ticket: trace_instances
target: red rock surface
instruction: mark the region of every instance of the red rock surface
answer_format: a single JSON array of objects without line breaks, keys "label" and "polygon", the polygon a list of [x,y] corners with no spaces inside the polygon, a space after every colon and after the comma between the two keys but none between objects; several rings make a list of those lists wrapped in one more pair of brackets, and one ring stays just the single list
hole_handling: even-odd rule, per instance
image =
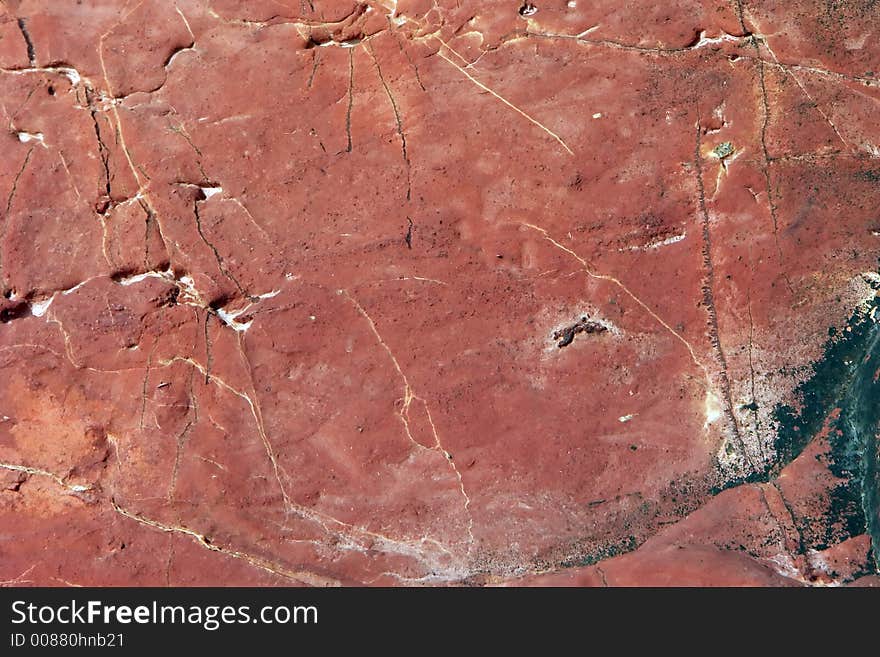
[{"label": "red rock surface", "polygon": [[17,585],[405,585],[414,584],[735,585],[876,584],[870,532],[842,520],[833,444],[840,408],[830,409],[812,439],[785,457],[779,407],[806,408],[801,388],[824,353],[830,327],[840,330],[873,303],[880,215],[880,7],[871,2],[694,2],[394,0],[176,0],[6,0],[0,16],[0,141],[0,273],[4,295],[0,312],[0,580]]}]

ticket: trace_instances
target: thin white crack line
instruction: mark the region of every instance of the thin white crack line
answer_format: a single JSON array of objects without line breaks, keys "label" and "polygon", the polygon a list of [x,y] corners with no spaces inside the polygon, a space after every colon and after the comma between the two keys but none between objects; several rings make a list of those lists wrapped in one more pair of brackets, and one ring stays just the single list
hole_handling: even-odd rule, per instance
[{"label": "thin white crack line", "polygon": [[[407,377],[393,352],[381,336],[372,318],[355,298],[346,290],[341,290],[342,294],[350,301],[357,311],[367,322],[375,338],[385,351],[404,384],[404,390],[403,405],[398,413],[399,417],[409,441],[418,448],[437,452],[443,455],[458,480],[459,488],[464,500],[464,509],[468,516],[468,528],[469,546],[473,546],[475,539],[473,533],[474,521],[469,509],[471,501],[465,489],[462,476],[455,463],[451,454],[443,447],[428,405],[425,399],[416,395]],[[422,403],[434,438],[435,444],[431,447],[426,447],[413,438],[409,423],[409,407],[414,400]]]},{"label": "thin white crack line", "polygon": [[19,575],[15,578],[10,580],[0,581],[0,586],[7,586],[17,584],[32,583],[32,580],[24,580],[23,578],[27,576],[31,571],[33,571],[37,564],[33,564]]},{"label": "thin white crack line", "polygon": [[[776,64],[792,76],[797,85],[832,129],[839,139],[847,149],[851,149],[850,145],[842,136],[835,125],[814,99],[804,86],[794,71],[782,64],[771,47],[767,36],[759,29],[760,36],[752,34],[751,38],[756,45],[758,41],[764,45]],[[758,27],[757,22],[746,9],[750,22],[756,27]],[[756,54],[760,55],[759,51],[756,48]]]},{"label": "thin white crack line", "polygon": [[[367,539],[379,544],[391,553],[415,556],[423,564],[430,560],[432,555],[419,546],[429,543],[448,556],[453,556],[451,552],[436,539],[426,537],[418,540],[400,540],[347,523],[321,512],[309,510],[292,502],[283,486],[286,508],[302,518],[316,523],[329,535],[341,540],[354,544]],[[190,358],[176,356],[171,359],[158,362],[158,366],[166,367],[175,362],[186,363],[208,377],[210,381],[246,402],[254,414],[254,406],[247,394],[242,392],[207,370],[204,366]],[[343,529],[339,530],[331,529],[329,525],[334,525]]]},{"label": "thin white crack line", "polygon": [[236,205],[245,213],[249,220],[260,232],[267,240],[271,242],[272,238],[269,234],[255,218],[246,206],[236,197],[220,197],[220,202],[230,202]]},{"label": "thin white crack line", "polygon": [[169,361],[159,361],[160,365],[166,366],[176,361],[188,363],[190,366],[194,367],[204,375],[221,387],[244,400],[248,405],[255,422],[259,436],[272,466],[274,475],[285,504],[289,508],[296,508],[289,496],[281,477],[281,469],[278,463],[274,448],[266,435],[261,415],[252,399],[245,393],[236,389],[221,379],[212,374],[202,365],[191,359],[176,356]]},{"label": "thin white crack line", "polygon": [[[129,151],[122,127],[122,122],[117,103],[113,102],[110,107],[114,119],[116,136],[119,146],[124,154],[130,170],[138,187],[137,195],[143,199],[149,211],[153,213],[161,240],[169,258],[172,254],[164,235],[159,215],[155,210],[148,191],[149,182],[145,185]],[[118,27],[137,9],[143,4],[143,0],[139,2],[112,27],[99,38],[97,50],[100,65],[108,95],[113,99],[114,95],[104,57],[104,40]]]},{"label": "thin white crack line", "polygon": [[[466,69],[450,59],[443,53],[443,47],[462,61],[468,68],[476,62],[470,62],[449,45],[440,37],[433,33],[420,38],[427,39],[433,39],[441,44],[441,49],[437,51],[438,55],[458,70],[473,83],[494,97],[548,134],[564,148],[571,155],[575,154],[561,137],[524,111],[471,75]],[[415,25],[420,29],[426,29],[424,23],[404,16],[404,21]],[[595,28],[590,28],[584,32],[585,34]]]},{"label": "thin white crack line", "polygon": [[675,338],[685,346],[692,360],[704,373],[707,383],[710,387],[711,378],[708,368],[697,358],[695,350],[689,342],[624,285],[619,279],[609,275],[596,273],[590,267],[586,260],[571,249],[558,242],[549,234],[547,230],[539,226],[521,221],[522,225],[541,233],[547,241],[576,259],[582,266],[585,273],[593,278],[610,282],[617,286]]},{"label": "thin white crack line", "polygon": [[53,580],[60,582],[71,588],[82,588],[83,586],[82,584],[78,584],[70,581],[63,578],[57,577],[52,577]]},{"label": "thin white crack line", "polygon": [[78,484],[70,484],[66,483],[65,479],[51,472],[37,468],[18,464],[0,463],[0,468],[12,471],[25,473],[29,475],[40,476],[52,479],[57,484],[62,487],[67,489],[72,492],[83,492],[94,489],[92,485]]},{"label": "thin white crack line", "polygon": [[[839,139],[847,149],[851,149],[850,144],[846,141],[830,118],[807,90],[793,70],[788,70],[788,72],[794,80],[803,93],[832,129]],[[767,50],[773,58],[777,65],[785,70],[777,56],[770,46],[765,36],[762,41]]]},{"label": "thin white crack line", "polygon": [[446,286],[449,284],[440,280],[417,276],[402,276],[397,278],[381,279],[358,284],[353,287],[364,287],[401,282],[414,281],[439,285]]},{"label": "thin white crack line", "polygon": [[184,14],[179,7],[176,2],[174,6],[176,11],[180,16],[183,21],[186,28],[192,40],[195,41],[195,36],[192,30],[189,22]]},{"label": "thin white crack line", "polygon": [[185,527],[168,525],[132,512],[122,507],[114,501],[110,501],[114,510],[121,515],[144,525],[166,533],[179,534],[187,536],[200,546],[208,550],[234,558],[242,560],[254,567],[283,578],[293,580],[313,586],[340,586],[341,582],[335,579],[322,577],[303,571],[291,571],[277,564],[272,563],[262,558],[238,550],[217,546],[205,535]]},{"label": "thin white crack line", "polygon": [[437,53],[440,57],[458,70],[473,83],[497,99],[549,135],[563,147],[571,156],[575,154],[568,145],[554,132],[496,92],[478,80],[473,76],[464,68],[445,55],[440,49]]}]

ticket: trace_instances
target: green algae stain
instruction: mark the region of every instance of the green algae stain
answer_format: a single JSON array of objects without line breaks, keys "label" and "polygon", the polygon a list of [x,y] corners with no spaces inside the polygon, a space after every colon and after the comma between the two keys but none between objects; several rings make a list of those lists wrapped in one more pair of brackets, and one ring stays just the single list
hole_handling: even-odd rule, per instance
[{"label": "green algae stain", "polygon": [[735,146],[730,142],[722,142],[713,148],[712,153],[715,157],[719,159],[723,159],[731,155],[735,152]]},{"label": "green algae stain", "polygon": [[813,365],[813,376],[796,387],[796,394],[802,407],[798,410],[788,405],[778,405],[774,412],[778,428],[775,444],[780,468],[789,463],[801,452],[815,434],[821,429],[826,417],[850,392],[859,370],[860,363],[868,352],[869,345],[877,332],[875,323],[867,314],[859,312],[851,318],[846,330],[840,332],[826,342],[823,357]]},{"label": "green algae stain", "polygon": [[841,486],[839,499],[851,513],[840,513],[838,520],[846,523],[846,529],[851,536],[867,531],[871,537],[876,571],[880,572],[880,520],[879,516],[880,474],[878,470],[878,430],[880,426],[880,331],[875,323],[865,354],[841,407],[842,411],[836,423],[838,430],[831,438],[832,456],[830,467],[832,473],[848,482]]},{"label": "green algae stain", "polygon": [[564,561],[559,565],[563,568],[571,568],[589,566],[600,562],[635,550],[640,545],[635,536],[628,536],[615,543],[601,547],[587,554],[581,556],[575,559],[571,559]]},{"label": "green algae stain", "polygon": [[813,365],[813,375],[795,389],[800,408],[784,405],[777,406],[774,415],[778,427],[776,440],[777,462],[762,478],[773,476],[799,455],[818,432],[834,409],[839,407],[840,413],[830,425],[829,440],[830,447],[829,470],[842,481],[830,493],[830,506],[827,518],[822,519],[823,531],[812,547],[818,550],[850,537],[868,532],[872,540],[875,568],[880,573],[880,520],[878,516],[880,489],[877,435],[880,424],[880,327],[872,317],[880,302],[875,296],[868,309],[858,309],[842,331],[830,331],[823,357]]}]

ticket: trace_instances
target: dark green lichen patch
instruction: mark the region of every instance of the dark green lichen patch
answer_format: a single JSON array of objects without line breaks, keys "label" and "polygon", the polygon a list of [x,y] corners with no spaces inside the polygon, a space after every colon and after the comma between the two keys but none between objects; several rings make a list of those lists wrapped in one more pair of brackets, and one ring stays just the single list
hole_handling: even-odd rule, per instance
[{"label": "dark green lichen patch", "polygon": [[734,153],[735,149],[734,145],[730,142],[722,142],[713,148],[712,153],[716,158],[721,159],[728,157]]},{"label": "dark green lichen patch", "polygon": [[878,488],[880,481],[877,465],[877,436],[880,425],[880,332],[872,320],[871,339],[841,406],[842,411],[835,424],[838,430],[830,436],[831,456],[829,467],[833,474],[846,482],[832,491],[831,520],[844,525],[839,530],[853,536],[868,531],[871,536],[874,553],[875,566],[880,568],[880,528],[878,524]]},{"label": "dark green lichen patch", "polygon": [[[829,329],[822,357],[810,367],[786,368],[786,375],[807,375],[795,391],[796,405],[778,405],[773,412],[777,429],[775,462],[764,469],[742,477],[727,479],[719,467],[715,477],[684,477],[669,484],[656,498],[665,502],[663,512],[666,517],[684,517],[704,504],[707,498],[744,484],[771,481],[806,448],[827,425],[828,452],[823,457],[831,473],[840,480],[827,492],[827,500],[819,504],[823,510],[808,518],[794,518],[800,534],[799,551],[822,550],[854,536],[869,534],[872,542],[873,564],[860,565],[848,578],[880,571],[880,521],[877,516],[880,503],[880,447],[876,436],[880,425],[880,327],[873,317],[880,304],[876,296],[868,306],[859,308],[841,329]],[[659,528],[660,509],[657,504],[643,504],[633,510],[621,528],[629,534],[623,540],[597,545],[593,540],[570,546],[565,556],[551,560],[557,567],[566,568],[590,565],[636,549]],[[745,546],[734,541],[725,547],[752,552]],[[773,544],[775,538],[767,535],[764,546]],[[604,504],[607,500],[597,500],[595,505]],[[752,403],[742,407],[751,410]],[[871,286],[880,287],[871,279]]]},{"label": "dark green lichen patch", "polygon": [[878,500],[877,435],[880,418],[880,328],[872,316],[879,303],[875,296],[868,311],[861,309],[853,315],[844,330],[833,332],[825,346],[823,358],[813,365],[813,375],[796,389],[800,409],[782,404],[775,409],[775,418],[778,425],[776,443],[778,460],[767,475],[774,475],[798,456],[822,428],[834,409],[841,409],[828,427],[828,469],[841,481],[829,493],[827,512],[822,516],[801,522],[802,533],[809,539],[807,547],[820,550],[867,531],[872,539],[875,564],[880,563],[880,530],[877,519]]},{"label": "dark green lichen patch", "polygon": [[638,547],[639,542],[635,536],[629,536],[616,543],[601,547],[589,553],[574,559],[570,559],[561,563],[559,567],[566,568],[581,567],[595,564],[604,560],[610,558],[633,551]]},{"label": "dark green lichen patch", "polygon": [[859,478],[852,478],[830,490],[828,510],[824,525],[824,536],[822,540],[810,546],[812,549],[823,550],[842,541],[865,533],[866,527],[866,520],[861,503],[861,482]]},{"label": "dark green lichen patch", "polygon": [[872,542],[874,566],[876,572],[880,572],[880,441],[877,437],[875,424],[875,432],[864,453],[864,473],[862,495],[862,504],[867,516],[867,526]]},{"label": "dark green lichen patch", "polygon": [[868,170],[860,171],[855,174],[856,178],[867,182],[876,183],[880,182],[880,169],[876,169],[874,170]]},{"label": "dark green lichen patch", "polygon": [[[796,396],[800,403],[800,410],[788,405],[779,405],[773,412],[778,427],[775,446],[778,457],[773,474],[796,458],[821,427],[831,411],[851,395],[856,379],[865,380],[858,376],[877,341],[878,327],[868,313],[862,310],[854,314],[844,330],[837,333],[826,342],[823,357],[813,365],[813,375],[797,387]],[[873,307],[878,306],[875,298]]]}]

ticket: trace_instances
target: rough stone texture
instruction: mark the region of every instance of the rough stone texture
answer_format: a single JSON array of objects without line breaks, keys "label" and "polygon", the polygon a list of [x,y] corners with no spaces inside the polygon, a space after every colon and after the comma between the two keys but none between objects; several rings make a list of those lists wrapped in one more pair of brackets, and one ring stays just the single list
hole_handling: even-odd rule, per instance
[{"label": "rough stone texture", "polygon": [[878,333],[874,321],[880,227],[880,6],[873,1],[825,2],[550,0],[347,2],[343,0],[5,0],[0,17],[0,213],[0,528],[0,580],[17,585],[407,585],[411,584],[740,585],[876,584],[880,538],[877,496]]}]

